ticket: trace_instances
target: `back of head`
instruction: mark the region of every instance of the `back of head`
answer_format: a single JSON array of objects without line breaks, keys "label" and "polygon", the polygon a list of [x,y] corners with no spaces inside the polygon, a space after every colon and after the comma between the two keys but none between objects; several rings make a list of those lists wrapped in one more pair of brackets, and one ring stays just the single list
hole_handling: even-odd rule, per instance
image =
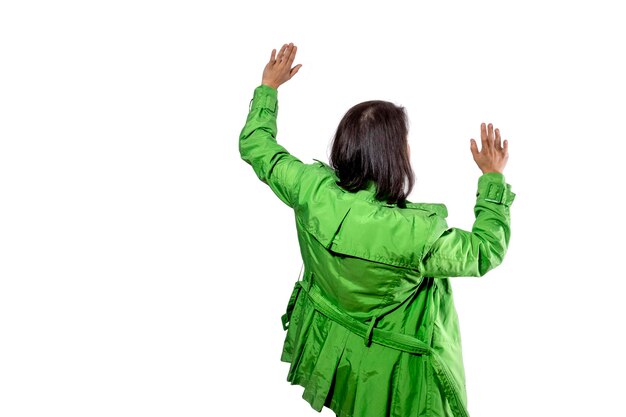
[{"label": "back of head", "polygon": [[404,207],[406,198],[413,188],[414,182],[414,174],[410,164],[408,149],[408,119],[404,108],[386,101],[374,100],[360,103],[349,109],[340,122],[333,140],[329,161],[339,178],[337,184],[348,191],[353,192],[366,188],[370,180],[376,184],[376,199]]}]

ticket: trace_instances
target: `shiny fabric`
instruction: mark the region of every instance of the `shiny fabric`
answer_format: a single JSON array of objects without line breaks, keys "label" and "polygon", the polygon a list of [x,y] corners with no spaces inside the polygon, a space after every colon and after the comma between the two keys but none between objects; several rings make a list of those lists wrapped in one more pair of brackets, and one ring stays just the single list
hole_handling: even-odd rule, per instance
[{"label": "shiny fabric", "polygon": [[449,277],[462,276],[482,276],[502,262],[510,240],[510,208],[515,196],[501,173],[489,173],[479,176],[474,210],[475,220],[471,232],[447,226],[445,204],[407,202],[406,209],[374,199],[376,186],[371,180],[366,189],[352,193],[336,185],[337,176],[329,165],[321,161],[305,164],[276,142],[277,90],[262,84],[255,89],[246,123],[240,134],[239,147],[242,159],[251,165],[258,178],[270,187],[278,198],[294,210],[295,223],[304,269],[301,280],[297,279],[281,320],[286,333],[280,360],[290,363],[287,381],[304,387],[303,397],[317,412],[326,406],[342,417],[468,416],[460,333]]}]

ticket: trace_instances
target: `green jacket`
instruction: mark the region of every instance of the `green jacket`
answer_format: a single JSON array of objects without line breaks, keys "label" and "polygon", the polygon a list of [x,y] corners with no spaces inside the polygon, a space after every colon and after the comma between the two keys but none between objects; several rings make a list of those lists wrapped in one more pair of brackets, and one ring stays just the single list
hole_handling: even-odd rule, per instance
[{"label": "green jacket", "polygon": [[510,206],[516,196],[502,174],[490,172],[479,177],[474,210],[475,220],[471,232],[447,226],[445,204],[407,202],[406,209],[374,199],[376,185],[371,181],[367,189],[352,193],[336,185],[337,177],[330,166],[320,160],[306,165],[276,142],[277,90],[263,84],[255,89],[246,123],[240,134],[239,147],[242,159],[251,165],[258,178],[269,186],[278,198],[294,210],[296,228],[304,269],[301,280],[296,281],[282,321],[286,333],[281,360],[290,363],[287,381],[304,387],[303,397],[318,412],[326,405],[340,417],[468,416],[459,326],[448,277],[482,276],[502,262],[510,239]]}]

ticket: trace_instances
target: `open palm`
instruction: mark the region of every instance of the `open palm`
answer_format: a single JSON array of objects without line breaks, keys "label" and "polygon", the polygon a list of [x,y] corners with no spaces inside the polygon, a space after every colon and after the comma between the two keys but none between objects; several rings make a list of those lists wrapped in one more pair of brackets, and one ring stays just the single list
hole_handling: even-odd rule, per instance
[{"label": "open palm", "polygon": [[301,63],[292,68],[293,63],[297,52],[297,47],[292,43],[284,44],[276,56],[276,49],[272,50],[271,56],[269,61],[266,65],[263,72],[262,83],[276,89],[282,84],[291,79],[298,71],[302,67]]}]

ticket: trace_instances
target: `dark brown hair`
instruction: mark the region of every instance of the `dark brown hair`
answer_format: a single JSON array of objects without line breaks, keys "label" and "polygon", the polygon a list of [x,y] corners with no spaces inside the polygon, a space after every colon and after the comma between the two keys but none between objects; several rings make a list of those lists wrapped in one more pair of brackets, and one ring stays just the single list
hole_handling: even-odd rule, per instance
[{"label": "dark brown hair", "polygon": [[408,119],[405,108],[386,101],[374,100],[360,103],[349,109],[340,122],[332,142],[332,147],[329,162],[339,177],[337,184],[348,191],[353,192],[366,188],[368,180],[373,180],[376,185],[376,199],[405,208],[406,198],[411,191],[415,180],[408,153]]}]

